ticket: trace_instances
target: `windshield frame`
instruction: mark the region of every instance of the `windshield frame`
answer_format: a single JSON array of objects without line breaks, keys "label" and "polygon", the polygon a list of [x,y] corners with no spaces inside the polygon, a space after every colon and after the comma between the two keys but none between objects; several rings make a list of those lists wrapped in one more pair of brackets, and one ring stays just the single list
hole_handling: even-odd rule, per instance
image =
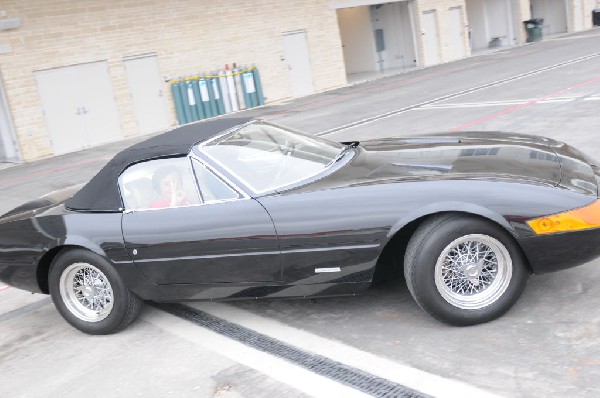
[{"label": "windshield frame", "polygon": [[[335,141],[331,141],[308,133],[267,121],[256,119],[228,130],[208,140],[195,145],[193,149],[197,156],[201,157],[210,162],[223,173],[227,174],[231,180],[235,181],[236,185],[254,196],[263,196],[282,192],[302,186],[320,179],[330,174],[338,169],[346,163],[344,159],[348,158],[348,154],[356,152],[348,150],[352,147]],[[327,164],[320,170],[314,173],[308,174],[299,179],[267,189],[259,190],[233,170],[226,164],[212,156],[205,149],[206,146],[214,145],[226,140],[232,135],[236,133],[243,128],[253,124],[263,124],[295,134],[306,136],[327,142],[334,146],[340,146],[340,151],[332,161]]]}]

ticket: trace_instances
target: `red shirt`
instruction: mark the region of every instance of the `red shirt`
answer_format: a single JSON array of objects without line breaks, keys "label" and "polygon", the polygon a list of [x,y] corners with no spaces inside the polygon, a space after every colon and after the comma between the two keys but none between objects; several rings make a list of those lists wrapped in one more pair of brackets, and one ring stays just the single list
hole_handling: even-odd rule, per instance
[{"label": "red shirt", "polygon": [[[158,199],[150,204],[148,207],[151,208],[167,208],[172,207],[170,203],[170,200],[162,199]],[[174,207],[180,207],[187,206],[191,205],[190,201],[184,198]]]}]

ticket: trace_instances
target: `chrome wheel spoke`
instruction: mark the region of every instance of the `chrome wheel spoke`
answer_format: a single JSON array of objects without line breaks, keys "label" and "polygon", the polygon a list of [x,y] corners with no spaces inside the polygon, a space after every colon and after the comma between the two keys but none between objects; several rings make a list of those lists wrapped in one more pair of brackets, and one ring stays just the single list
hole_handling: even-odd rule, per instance
[{"label": "chrome wheel spoke", "polygon": [[508,286],[512,273],[512,264],[510,254],[503,244],[491,236],[476,234],[464,236],[453,241],[441,252],[435,267],[435,281],[437,289],[445,300],[454,306],[465,309],[475,309],[482,308],[495,302],[504,292]]},{"label": "chrome wheel spoke", "polygon": [[107,277],[97,268],[91,264],[83,263],[75,263],[66,268],[63,272],[60,279],[60,292],[62,300],[69,311],[82,320],[90,322],[97,322],[106,318],[112,310],[113,304],[113,291],[110,283]]}]

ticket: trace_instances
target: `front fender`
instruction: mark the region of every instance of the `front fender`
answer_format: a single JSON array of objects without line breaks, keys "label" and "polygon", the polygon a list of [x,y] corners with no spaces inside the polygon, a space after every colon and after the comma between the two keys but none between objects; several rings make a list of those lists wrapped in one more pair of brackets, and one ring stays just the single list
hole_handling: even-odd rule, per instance
[{"label": "front fender", "polygon": [[403,215],[403,217],[394,224],[388,233],[388,239],[395,235],[402,228],[412,222],[420,218],[431,215],[444,212],[461,212],[480,216],[495,222],[503,227],[515,237],[519,237],[517,231],[504,217],[488,208],[477,204],[452,201],[442,201],[440,202],[434,202],[413,210]]}]

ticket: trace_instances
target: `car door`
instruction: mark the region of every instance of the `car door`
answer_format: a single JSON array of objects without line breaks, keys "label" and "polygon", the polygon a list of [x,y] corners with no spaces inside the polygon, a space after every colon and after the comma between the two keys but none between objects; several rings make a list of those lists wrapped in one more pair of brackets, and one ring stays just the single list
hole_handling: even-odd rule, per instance
[{"label": "car door", "polygon": [[285,284],[310,284],[338,282],[371,282],[376,262],[382,249],[381,244],[386,241],[386,235],[394,218],[394,209],[390,200],[377,197],[372,188],[350,187],[337,189],[265,196],[258,199],[268,211],[274,222],[279,235],[281,254],[281,262]]},{"label": "car door", "polygon": [[122,229],[126,247],[135,264],[149,279],[158,284],[201,284],[259,282],[278,282],[282,280],[277,236],[270,216],[258,202],[246,196],[197,160],[185,158],[158,159],[130,166],[121,176],[119,182],[126,210],[122,219]]}]

